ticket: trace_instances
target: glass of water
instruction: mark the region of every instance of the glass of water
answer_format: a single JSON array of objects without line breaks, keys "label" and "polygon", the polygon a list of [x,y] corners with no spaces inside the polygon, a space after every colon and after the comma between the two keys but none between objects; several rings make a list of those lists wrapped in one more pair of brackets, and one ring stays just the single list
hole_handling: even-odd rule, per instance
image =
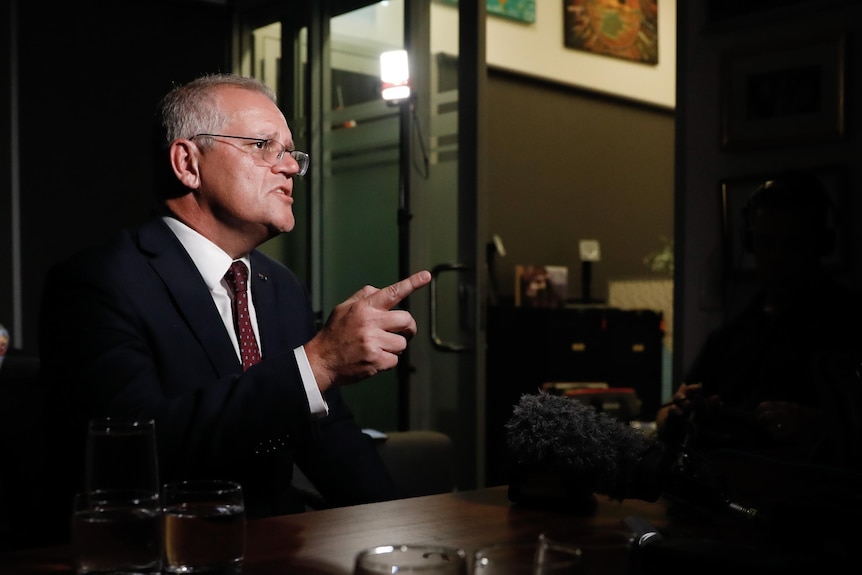
[{"label": "glass of water", "polygon": [[478,575],[569,575],[580,572],[581,550],[577,547],[560,544],[552,547],[544,547],[537,541],[519,541],[491,544],[481,548],[474,553],[473,574]]},{"label": "glass of water", "polygon": [[152,419],[137,420],[113,417],[93,418],[89,423],[86,450],[86,463],[85,492],[100,492],[116,490],[128,490],[147,491],[158,496],[160,483],[156,442],[155,424]]},{"label": "glass of water", "polygon": [[468,560],[464,550],[435,544],[414,544],[383,545],[361,551],[356,557],[353,575],[380,575],[396,573],[411,573],[427,575],[468,575]]},{"label": "glass of water", "polygon": [[165,517],[165,549],[163,570],[167,574],[202,574],[235,575],[241,572],[245,543],[245,517],[243,495],[240,483],[220,480],[191,480],[165,484],[163,488],[163,505]]},{"label": "glass of water", "polygon": [[163,536],[161,506],[158,496],[149,491],[131,490],[106,490],[78,493],[75,497],[71,528],[71,538],[76,574],[81,575],[112,574],[161,574]]},{"label": "glass of water", "polygon": [[71,524],[71,532],[76,571],[79,575],[116,573],[131,574],[160,573],[163,551],[163,529],[156,444],[155,423],[149,419],[139,420],[111,417],[92,419],[89,423],[86,445],[86,464],[84,490],[75,496]]}]

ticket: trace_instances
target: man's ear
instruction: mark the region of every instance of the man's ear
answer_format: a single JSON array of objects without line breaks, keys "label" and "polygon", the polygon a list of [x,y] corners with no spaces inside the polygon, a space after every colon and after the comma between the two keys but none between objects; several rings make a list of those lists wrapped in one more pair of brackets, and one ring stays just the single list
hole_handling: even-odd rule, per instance
[{"label": "man's ear", "polygon": [[186,187],[192,189],[197,189],[200,184],[200,180],[198,160],[199,149],[193,141],[186,139],[177,139],[170,145],[169,155],[171,167],[178,180]]}]

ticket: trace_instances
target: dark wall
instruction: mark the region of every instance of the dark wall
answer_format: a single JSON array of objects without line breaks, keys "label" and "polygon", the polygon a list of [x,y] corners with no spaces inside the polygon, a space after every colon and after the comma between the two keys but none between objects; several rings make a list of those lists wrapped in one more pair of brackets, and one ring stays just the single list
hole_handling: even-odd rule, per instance
[{"label": "dark wall", "polygon": [[[45,271],[52,263],[89,244],[98,242],[120,227],[136,223],[149,213],[152,181],[151,161],[153,113],[158,100],[172,85],[202,73],[229,70],[230,15],[224,6],[203,2],[161,0],[142,3],[98,2],[59,3],[46,10],[42,3],[18,2],[19,109],[23,300],[23,347],[35,351],[38,308]],[[3,295],[0,317],[11,317],[11,299]]]},{"label": "dark wall", "polygon": [[606,299],[608,281],[659,277],[643,263],[648,253],[661,248],[662,238],[673,238],[674,150],[674,112],[491,70],[488,88],[489,171],[488,176],[488,227],[491,234],[501,235],[507,254],[497,262],[502,300],[514,294],[514,268],[516,264],[565,265],[569,268],[569,299],[581,297],[581,268],[578,240],[592,238],[600,240],[601,260],[592,266],[591,296]]},{"label": "dark wall", "polygon": [[[12,114],[4,113],[0,115],[0,321],[8,330],[13,330],[13,306],[14,302],[12,277],[13,259],[13,209],[11,193],[12,169]],[[7,39],[0,43],[0,79],[10,78],[12,74],[12,63],[11,46],[14,42],[15,28],[13,19],[17,2],[11,2],[0,8],[0,37]],[[12,90],[8,87],[0,91],[0,110],[11,110]],[[10,333],[14,345],[14,333]]]},{"label": "dark wall", "polygon": [[[827,165],[842,168],[847,178],[841,221],[846,237],[845,265],[837,276],[848,285],[862,289],[862,235],[859,231],[862,209],[859,193],[862,180],[862,97],[862,4],[856,0],[796,0],[724,4],[718,0],[694,0],[679,3],[678,24],[678,109],[677,200],[680,225],[677,230],[677,275],[675,285],[674,374],[680,377],[691,364],[709,332],[745,302],[756,284],[753,278],[735,277],[726,267],[722,228],[721,183],[736,178],[748,178],[787,168],[819,169]],[[844,130],[842,138],[805,137],[805,122],[799,122],[801,136],[756,142],[746,147],[722,147],[722,99],[727,87],[721,64],[736,53],[759,59],[773,50],[804,49],[820,37],[845,37],[844,68]],[[794,65],[776,56],[777,67]]]}]

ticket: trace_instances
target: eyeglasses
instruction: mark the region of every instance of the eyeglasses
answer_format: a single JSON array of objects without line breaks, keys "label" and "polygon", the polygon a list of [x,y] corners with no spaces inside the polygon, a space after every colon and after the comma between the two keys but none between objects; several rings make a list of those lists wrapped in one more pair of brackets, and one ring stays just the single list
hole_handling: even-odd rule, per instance
[{"label": "eyeglasses", "polygon": [[282,160],[286,153],[290,155],[299,165],[298,176],[303,176],[307,173],[310,162],[310,158],[308,154],[304,152],[296,150],[289,150],[278,141],[271,139],[264,139],[248,137],[207,133],[200,133],[191,138],[204,137],[218,137],[245,140],[254,142],[255,148],[262,151],[262,156],[263,160],[272,165],[278,165]]}]

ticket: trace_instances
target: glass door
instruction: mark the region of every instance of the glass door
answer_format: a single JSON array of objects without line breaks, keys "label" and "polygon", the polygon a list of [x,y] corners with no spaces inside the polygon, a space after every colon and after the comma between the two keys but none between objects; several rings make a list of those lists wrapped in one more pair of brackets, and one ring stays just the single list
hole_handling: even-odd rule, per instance
[{"label": "glass door", "polygon": [[[322,320],[332,308],[367,283],[381,288],[418,269],[434,270],[434,288],[418,291],[404,304],[415,316],[420,330],[399,368],[342,390],[361,426],[381,430],[434,429],[451,435],[456,451],[459,489],[473,488],[482,482],[482,411],[479,398],[484,387],[481,287],[476,254],[482,227],[476,206],[478,195],[475,135],[465,152],[459,132],[465,106],[459,97],[463,60],[460,55],[459,7],[429,0],[392,0],[328,14],[311,14],[298,26],[295,13],[278,24],[267,23],[253,28],[252,54],[241,61],[246,69],[275,86],[297,143],[312,154],[312,169],[296,193],[297,229],[264,247],[306,279]],[[379,53],[400,48],[408,49],[415,98],[406,104],[388,106],[380,96]],[[467,105],[470,120],[475,118],[476,105]],[[474,69],[478,57],[473,47],[470,56]],[[465,156],[470,167],[465,175]]]}]

